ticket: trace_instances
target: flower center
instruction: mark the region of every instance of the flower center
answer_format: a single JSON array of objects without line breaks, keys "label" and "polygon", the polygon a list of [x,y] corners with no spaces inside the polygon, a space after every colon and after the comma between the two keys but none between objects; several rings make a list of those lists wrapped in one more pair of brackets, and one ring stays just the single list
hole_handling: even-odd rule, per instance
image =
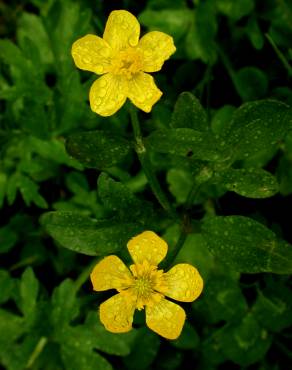
[{"label": "flower center", "polygon": [[135,74],[142,70],[142,55],[140,51],[136,48],[129,47],[127,49],[120,51],[116,54],[112,60],[110,72],[116,75],[121,75],[126,77],[127,79],[131,79],[133,76]]},{"label": "flower center", "polygon": [[143,309],[145,305],[152,305],[160,301],[163,297],[163,295],[157,291],[160,288],[164,287],[163,270],[157,270],[157,267],[152,265],[145,259],[142,264],[131,265],[130,268],[133,274],[133,281],[132,285],[131,290],[133,294],[136,298],[136,308],[139,310]]}]

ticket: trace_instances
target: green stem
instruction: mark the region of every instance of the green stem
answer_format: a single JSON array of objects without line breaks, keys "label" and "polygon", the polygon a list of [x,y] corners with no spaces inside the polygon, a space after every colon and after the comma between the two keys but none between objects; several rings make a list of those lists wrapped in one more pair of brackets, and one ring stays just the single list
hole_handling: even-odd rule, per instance
[{"label": "green stem", "polygon": [[[236,79],[236,74],[228,57],[223,50],[219,47],[218,48],[218,52],[220,56],[222,62],[230,77],[235,88],[236,88],[237,84]],[[237,89],[236,90],[237,92]]]},{"label": "green stem", "polygon": [[163,191],[157,178],[154,172],[146,149],[144,145],[139,121],[138,117],[137,112],[134,106],[130,106],[130,114],[133,131],[134,136],[136,145],[135,146],[136,152],[143,170],[150,186],[152,190],[158,201],[165,211],[168,212],[171,217],[176,218],[176,214],[168,200],[167,197]]},{"label": "green stem", "polygon": [[190,220],[188,215],[188,211],[195,200],[196,197],[201,187],[201,184],[194,183],[188,194],[186,202],[184,206],[184,215],[180,234],[176,244],[173,249],[169,252],[164,265],[168,267],[172,264],[183,246],[186,240],[188,235],[190,232]]},{"label": "green stem", "polygon": [[278,57],[281,61],[283,65],[286,69],[288,73],[289,76],[292,76],[292,68],[291,66],[284,55],[279,49],[272,38],[267,32],[265,35],[267,39],[271,45]]},{"label": "green stem", "polygon": [[96,258],[84,269],[83,269],[81,273],[75,281],[74,284],[75,288],[75,292],[77,292],[81,287],[88,279],[92,270],[97,263],[100,259],[100,257],[97,258]]},{"label": "green stem", "polygon": [[36,360],[43,350],[48,341],[48,338],[44,337],[41,337],[35,348],[30,357],[27,363],[26,367],[27,369],[31,368]]}]

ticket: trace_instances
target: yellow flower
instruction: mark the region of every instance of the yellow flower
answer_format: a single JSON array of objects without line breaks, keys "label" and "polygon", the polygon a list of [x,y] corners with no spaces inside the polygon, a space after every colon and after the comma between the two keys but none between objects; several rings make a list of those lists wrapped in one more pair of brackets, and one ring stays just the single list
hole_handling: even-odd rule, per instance
[{"label": "yellow flower", "polygon": [[113,255],[106,257],[95,266],[91,274],[91,280],[95,291],[103,291],[115,288],[119,293],[115,295],[100,305],[100,320],[108,331],[116,333],[121,333],[130,331],[132,327],[133,317],[135,309],[142,310],[145,306],[146,316],[146,324],[151,330],[168,339],[175,339],[180,335],[186,317],[185,312],[179,305],[165,299],[165,296],[183,302],[192,302],[201,294],[203,287],[203,281],[197,269],[188,264],[177,264],[165,273],[157,267],[167,254],[168,247],[165,241],[151,231],[145,231],[130,240],[127,245],[128,250],[134,262],[129,270],[117,256]]},{"label": "yellow flower", "polygon": [[140,31],[140,26],[138,21],[130,12],[123,10],[117,10],[111,12],[107,21],[104,33],[102,38],[89,34],[77,40],[72,47],[72,56],[77,67],[83,70],[90,71],[103,76],[94,82],[90,90],[89,96],[91,109],[95,112],[102,116],[108,116],[112,115],[119,110],[128,98],[132,101],[132,103],[145,112],[150,112],[154,104],[158,101],[162,94],[155,84],[153,77],[145,72],[155,72],[160,70],[163,64],[176,50],[171,37],[161,32],[156,31],[150,32],[144,36],[139,41]]}]

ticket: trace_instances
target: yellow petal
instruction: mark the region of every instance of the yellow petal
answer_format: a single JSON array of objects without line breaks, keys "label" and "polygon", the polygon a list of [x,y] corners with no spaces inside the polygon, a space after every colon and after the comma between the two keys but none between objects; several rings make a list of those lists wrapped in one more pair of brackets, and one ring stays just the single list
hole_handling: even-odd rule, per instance
[{"label": "yellow petal", "polygon": [[127,90],[127,82],[123,77],[119,76],[114,76],[109,73],[102,76],[93,83],[90,90],[89,97],[91,109],[98,114],[102,116],[110,116],[117,112],[122,106],[125,103]]},{"label": "yellow petal", "polygon": [[132,327],[133,317],[134,312],[135,308],[135,301],[128,299],[120,293],[110,298],[100,305],[100,319],[103,324],[108,331],[115,333],[121,333],[130,331]]},{"label": "yellow petal", "polygon": [[150,264],[155,266],[159,264],[165,257],[167,253],[168,248],[167,243],[156,234],[151,231],[145,231],[138,235],[133,238],[128,242],[127,247],[132,258],[135,263],[143,263],[146,259]]},{"label": "yellow petal", "polygon": [[203,287],[203,280],[196,268],[189,264],[178,264],[172,268],[166,273],[162,275],[164,279],[166,288],[158,289],[161,293],[173,299],[184,302],[191,302],[195,300],[201,294]]},{"label": "yellow petal", "polygon": [[173,41],[172,37],[164,33],[158,31],[154,31],[148,33],[140,39],[138,47],[143,51],[143,71],[148,72],[155,72],[160,70],[165,60],[169,59],[169,58],[176,50]]},{"label": "yellow petal", "polygon": [[116,51],[124,49],[128,47],[133,47],[137,46],[139,40],[140,32],[140,26],[138,21],[134,15],[125,10],[116,10],[111,12],[108,18],[103,36],[104,40]]},{"label": "yellow petal", "polygon": [[186,315],[184,310],[178,305],[163,298],[159,303],[153,306],[154,307],[148,306],[146,308],[146,323],[149,328],[158,334],[168,339],[174,339],[178,338],[182,330],[185,321]]},{"label": "yellow petal", "polygon": [[90,276],[93,286],[94,291],[103,291],[111,289],[118,289],[127,288],[132,279],[132,276],[130,272],[123,262],[115,255],[111,255],[106,257],[96,264]]},{"label": "yellow petal", "polygon": [[148,74],[140,72],[133,76],[133,78],[129,82],[129,89],[128,96],[132,103],[145,112],[149,113],[151,111],[152,107],[161,97],[162,93],[157,87],[154,81],[153,77]]},{"label": "yellow petal", "polygon": [[110,59],[112,55],[112,50],[105,40],[99,37],[94,35],[89,34],[79,39],[73,43],[71,52],[75,63],[77,67],[83,70],[89,71],[93,72],[97,74],[103,74],[108,72],[111,63]]}]

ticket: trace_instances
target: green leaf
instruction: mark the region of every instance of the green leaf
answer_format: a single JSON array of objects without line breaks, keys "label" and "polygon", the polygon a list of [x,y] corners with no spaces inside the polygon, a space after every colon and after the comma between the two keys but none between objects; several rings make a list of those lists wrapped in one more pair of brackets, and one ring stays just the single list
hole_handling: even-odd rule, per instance
[{"label": "green leaf", "polygon": [[23,49],[26,45],[28,39],[32,41],[39,51],[40,58],[43,64],[49,64],[53,63],[53,55],[51,47],[50,40],[41,18],[36,15],[31,13],[23,12],[19,20],[17,32],[17,36],[19,44]]},{"label": "green leaf", "polygon": [[86,216],[80,215],[76,212],[63,212],[49,212],[44,214],[41,218],[41,222],[44,226],[47,232],[59,243],[63,246],[76,252],[94,256],[95,255],[106,255],[117,251],[125,246],[129,239],[143,230],[143,228],[140,224],[123,222],[112,220],[96,220]]},{"label": "green leaf", "polygon": [[112,367],[109,362],[98,353],[92,350],[92,344],[93,340],[91,332],[89,332],[81,326],[77,327],[72,327],[66,328],[62,335],[60,342],[61,342],[61,356],[66,369],[67,370],[112,370]]},{"label": "green leaf", "polygon": [[167,173],[167,182],[169,185],[169,190],[174,197],[175,197],[178,204],[182,204],[185,203],[192,186],[193,186],[194,180],[191,174],[182,168],[171,168]]},{"label": "green leaf", "polygon": [[0,304],[4,303],[9,300],[12,296],[15,286],[13,279],[10,276],[8,272],[4,270],[0,270],[0,293],[1,291],[0,298]]},{"label": "green leaf", "polygon": [[182,332],[178,339],[170,341],[170,344],[179,349],[188,350],[193,350],[198,347],[200,339],[199,336],[194,328],[187,322],[185,322]]},{"label": "green leaf", "polygon": [[243,17],[244,16],[248,15],[253,10],[254,4],[253,0],[236,0],[238,1],[230,0],[216,0],[216,6],[219,12],[229,17],[233,20],[236,21]]},{"label": "green leaf", "polygon": [[4,201],[6,191],[7,181],[7,175],[4,173],[0,173],[0,209],[2,208]]},{"label": "green leaf", "polygon": [[267,94],[268,88],[268,79],[265,73],[259,69],[254,67],[244,67],[235,73],[235,86],[238,93],[243,101],[248,101],[263,98]]},{"label": "green leaf", "polygon": [[147,27],[151,30],[160,31],[164,32],[172,36],[176,40],[180,39],[186,32],[191,22],[193,16],[193,12],[188,9],[164,9],[159,11],[151,10],[144,10],[139,16],[139,20],[141,24]]},{"label": "green leaf", "polygon": [[222,350],[226,357],[236,363],[242,366],[247,366],[260,360],[267,352],[271,344],[271,338],[266,330],[260,327],[254,316],[251,313],[242,318],[240,323],[225,326],[218,339],[222,347]]},{"label": "green leaf", "polygon": [[270,230],[255,220],[241,216],[218,216],[205,219],[202,226],[203,234],[206,239],[209,251],[229,266],[237,271],[249,273],[270,272],[281,274],[288,274],[292,272],[292,252],[291,245],[280,239]]},{"label": "green leaf", "polygon": [[154,333],[150,331],[146,328],[141,328],[138,332],[132,351],[128,356],[124,358],[124,362],[129,370],[137,370],[135,369],[143,370],[149,368],[153,362],[156,356],[159,349],[160,341],[158,336]]},{"label": "green leaf", "polygon": [[225,131],[229,130],[229,128],[231,124],[231,120],[234,112],[236,108],[234,106],[230,105],[224,105],[223,107],[218,109],[214,114],[212,118],[211,125],[212,130],[215,134],[224,136],[225,132]]},{"label": "green leaf", "polygon": [[273,175],[266,171],[262,169],[234,169],[230,168],[230,169],[223,171],[218,174],[218,182],[226,187],[229,191],[233,191],[243,196],[251,198],[265,198],[270,197],[276,194],[279,189],[278,184],[276,179]]},{"label": "green leaf", "polygon": [[29,266],[22,275],[20,283],[20,294],[21,300],[20,304],[22,312],[28,321],[32,320],[34,318],[36,311],[37,298],[39,290],[39,283],[37,279],[34,274],[33,270]]},{"label": "green leaf", "polygon": [[87,317],[85,325],[88,330],[90,334],[91,341],[94,348],[111,355],[121,356],[125,356],[129,355],[132,346],[135,340],[137,334],[135,329],[133,329],[127,333],[121,333],[117,334],[109,332],[100,322],[97,312],[91,312]]},{"label": "green leaf", "polygon": [[221,153],[217,147],[217,144],[214,137],[209,133],[204,133],[188,128],[174,128],[176,129],[160,130],[155,131],[146,138],[145,143],[151,150],[161,153],[169,154],[187,157],[188,156],[193,158],[211,161],[216,161],[220,160]]},{"label": "green leaf", "polygon": [[217,56],[217,49],[215,41],[215,37],[217,32],[217,23],[215,10],[212,2],[199,2],[193,14],[191,25],[185,41],[185,46],[186,52],[188,57],[192,59],[201,59],[205,63],[210,65],[215,63]]},{"label": "green leaf", "polygon": [[5,226],[0,228],[0,254],[9,252],[12,247],[16,244],[18,240],[18,236],[16,232],[8,225]]},{"label": "green leaf", "polygon": [[255,49],[260,50],[263,48],[264,44],[264,37],[262,32],[255,17],[254,18],[253,16],[249,18],[245,30],[252,44]]},{"label": "green leaf", "polygon": [[148,225],[153,222],[154,216],[152,204],[141,200],[131,192],[129,188],[125,185],[112,179],[107,175],[107,174],[103,173],[98,177],[98,194],[102,202],[107,209],[117,214],[120,219],[124,221],[130,221]]},{"label": "green leaf", "polygon": [[52,295],[51,306],[51,319],[55,329],[56,333],[62,332],[64,327],[66,327],[77,315],[79,311],[79,307],[78,302],[76,298],[76,292],[75,287],[73,283],[70,279],[65,279],[59,286],[55,288]]},{"label": "green leaf", "polygon": [[272,100],[262,100],[244,104],[235,111],[230,129],[226,133],[227,143],[233,147],[234,155],[234,160],[245,159],[263,152],[271,152],[278,146],[292,126],[292,115],[291,110],[286,104]]},{"label": "green leaf", "polygon": [[276,286],[273,290],[268,288],[266,292],[259,291],[256,301],[252,308],[252,311],[259,322],[262,325],[269,330],[273,332],[279,332],[286,328],[290,327],[292,324],[292,304],[291,291],[287,287],[279,285],[280,287]]},{"label": "green leaf", "polygon": [[195,96],[188,92],[184,92],[180,94],[180,95],[175,105],[173,114],[172,115],[170,124],[172,128],[191,128],[200,131],[204,131],[208,129],[208,124],[207,115],[204,109],[201,105],[199,101]]},{"label": "green leaf", "polygon": [[0,310],[0,333],[5,333],[5,335],[1,335],[0,338],[0,358],[2,350],[4,352],[9,349],[11,343],[22,335],[24,331],[25,330],[23,325],[25,320],[21,317],[13,314],[5,310],[1,309]]},{"label": "green leaf", "polygon": [[120,162],[129,154],[131,147],[130,143],[125,139],[120,136],[112,134],[111,132],[99,131],[92,131],[90,132],[86,132],[74,134],[67,139],[66,148],[70,155],[71,155],[87,167],[103,169],[113,166]]},{"label": "green leaf", "polygon": [[242,293],[237,280],[226,274],[219,273],[210,275],[210,276],[206,283],[205,292],[202,298],[193,304],[195,312],[199,312],[206,320],[209,324],[215,324],[223,320],[227,322],[237,322],[246,315],[248,308],[246,301]]}]

